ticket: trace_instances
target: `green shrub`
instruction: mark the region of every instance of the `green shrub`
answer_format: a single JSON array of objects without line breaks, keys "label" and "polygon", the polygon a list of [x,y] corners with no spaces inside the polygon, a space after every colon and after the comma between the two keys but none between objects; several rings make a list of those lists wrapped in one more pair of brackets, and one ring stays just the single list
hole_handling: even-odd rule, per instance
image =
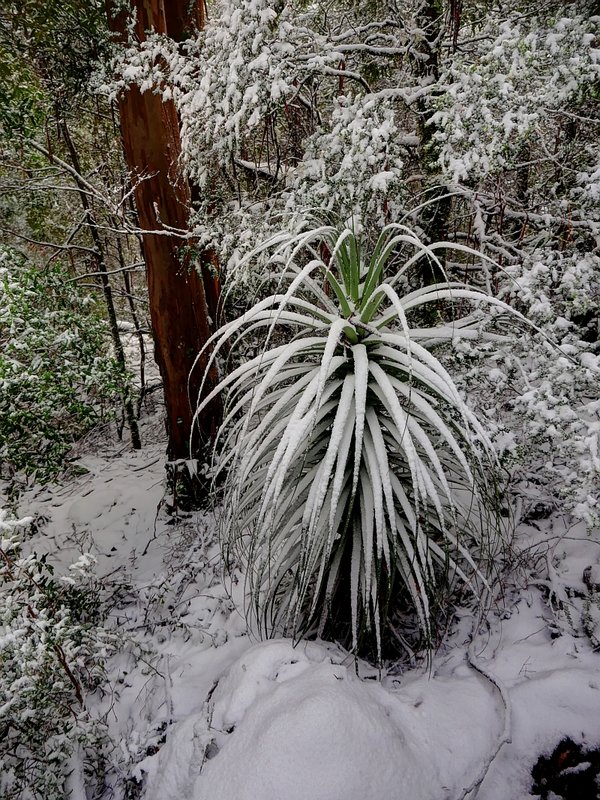
[{"label": "green shrub", "polygon": [[36,475],[41,480],[48,479],[59,470],[72,444],[109,410],[123,390],[123,378],[115,361],[109,355],[107,326],[98,313],[92,300],[84,295],[73,282],[66,282],[66,275],[60,266],[52,265],[41,271],[14,250],[0,247],[0,476],[9,477],[14,470]]},{"label": "green shrub", "polygon": [[[434,613],[458,582],[474,590],[485,582],[489,564],[502,544],[496,487],[497,465],[490,441],[475,415],[467,408],[447,371],[432,353],[438,343],[479,336],[477,314],[423,329],[417,319],[432,318],[423,308],[432,306],[437,316],[456,301],[472,306],[483,301],[507,312],[508,307],[479,291],[457,283],[444,283],[401,292],[407,276],[426,258],[440,265],[435,251],[444,245],[425,246],[405,225],[386,226],[369,258],[354,232],[325,226],[297,236],[282,234],[263,245],[274,250],[270,263],[279,281],[279,292],[259,302],[239,319],[223,326],[213,337],[211,363],[226,346],[233,348],[267,330],[263,351],[232,371],[198,406],[198,414],[217,392],[228,390],[224,419],[217,441],[217,477],[225,475],[221,532],[226,555],[238,559],[246,571],[252,613],[266,632],[301,634],[317,621],[356,649],[361,640],[381,654],[382,623],[390,624],[402,605],[416,613],[421,634],[430,641]],[[398,252],[409,253],[399,266]],[[280,329],[293,332],[282,341]]]},{"label": "green shrub", "polygon": [[102,627],[99,587],[93,573],[94,560],[85,554],[69,569],[68,576],[56,577],[45,556],[23,554],[20,534],[29,520],[11,521],[4,510],[0,510],[0,796],[5,800],[64,800],[78,781],[93,786],[109,741],[104,724],[91,718],[86,707],[86,696],[105,681],[104,660],[116,650],[117,636]]}]

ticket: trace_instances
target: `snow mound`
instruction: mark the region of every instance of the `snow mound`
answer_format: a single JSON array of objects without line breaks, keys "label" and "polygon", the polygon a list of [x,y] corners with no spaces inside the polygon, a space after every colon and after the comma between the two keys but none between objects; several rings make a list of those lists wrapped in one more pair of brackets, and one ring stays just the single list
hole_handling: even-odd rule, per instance
[{"label": "snow mound", "polygon": [[[486,756],[492,751],[502,723],[498,699],[488,684],[464,667],[451,678],[414,677],[406,686],[386,690],[378,681],[360,680],[351,668],[339,663],[339,653],[318,644],[294,646],[288,640],[260,644],[245,652],[217,687],[211,702],[212,715],[195,715],[171,730],[144,799],[149,800],[323,800],[437,800],[454,795],[472,782]],[[213,758],[197,751],[206,745],[209,717]],[[193,735],[196,748],[189,741]]]}]

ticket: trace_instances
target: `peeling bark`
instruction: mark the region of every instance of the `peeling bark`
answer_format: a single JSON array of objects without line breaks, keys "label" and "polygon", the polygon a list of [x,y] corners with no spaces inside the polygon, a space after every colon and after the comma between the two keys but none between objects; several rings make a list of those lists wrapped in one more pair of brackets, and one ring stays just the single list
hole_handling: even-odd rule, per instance
[{"label": "peeling bark", "polygon": [[[197,355],[211,334],[211,313],[202,276],[196,268],[193,252],[194,242],[184,236],[189,230],[191,189],[180,168],[181,147],[177,111],[172,101],[163,101],[160,95],[132,86],[119,97],[119,109],[124,150],[133,185],[140,228],[147,232],[141,238],[146,265],[150,310],[155,346],[155,357],[163,380],[166,409],[169,459],[174,460],[200,456],[204,447],[214,440],[221,416],[221,405],[216,401],[202,414],[192,438],[193,407],[196,403],[203,364],[198,363],[190,376]],[[187,0],[130,0],[137,13],[136,36],[143,42],[149,29],[181,39],[187,31],[203,22],[202,4],[198,2],[190,15]],[[125,13],[112,14],[109,2],[108,13],[110,27],[123,41],[126,37]],[[210,305],[218,301],[218,286],[211,282],[209,288]],[[183,235],[169,233],[173,228]]]}]

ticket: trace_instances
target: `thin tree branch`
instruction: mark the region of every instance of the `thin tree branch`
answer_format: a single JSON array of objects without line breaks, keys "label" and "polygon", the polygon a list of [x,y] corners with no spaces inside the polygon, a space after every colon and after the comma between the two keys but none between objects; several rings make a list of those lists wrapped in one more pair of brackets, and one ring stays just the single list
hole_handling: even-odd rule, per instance
[{"label": "thin tree branch", "polygon": [[[142,271],[145,265],[145,262],[138,262],[127,266],[104,271],[98,271],[86,273],[65,280],[64,283],[70,283],[89,278],[96,277],[102,277],[102,275],[111,275],[125,272]],[[113,291],[117,291],[116,290],[113,286]]]},{"label": "thin tree branch", "polygon": [[469,786],[465,788],[457,800],[463,800],[479,788],[485,779],[492,764],[503,746],[512,742],[511,728],[512,724],[512,706],[508,691],[502,682],[483,667],[477,660],[475,653],[475,638],[473,634],[467,653],[467,661],[471,667],[494,686],[498,692],[504,707],[504,720],[502,732],[491,755],[487,760],[476,777]]},{"label": "thin tree branch", "polygon": [[109,207],[111,205],[103,195],[99,192],[95,186],[88,181],[73,167],[52,153],[34,140],[25,138],[24,142],[34,149],[41,153],[52,163],[58,166],[73,177],[76,181],[80,192],[84,189],[91,195]]},{"label": "thin tree branch", "polygon": [[93,248],[72,244],[65,244],[61,245],[54,243],[33,239],[8,228],[0,227],[0,232],[13,236],[35,246],[53,248],[58,251],[68,251],[75,250],[89,253],[95,256],[97,255],[97,251]]}]

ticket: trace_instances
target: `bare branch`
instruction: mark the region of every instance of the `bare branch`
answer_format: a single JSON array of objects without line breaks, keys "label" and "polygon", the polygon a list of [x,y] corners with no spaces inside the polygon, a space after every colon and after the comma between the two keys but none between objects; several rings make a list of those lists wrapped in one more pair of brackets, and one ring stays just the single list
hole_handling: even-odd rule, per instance
[{"label": "bare branch", "polygon": [[97,255],[97,251],[93,248],[72,244],[65,244],[61,245],[49,242],[33,239],[8,228],[0,227],[0,232],[13,236],[35,246],[42,247],[52,248],[58,251],[68,251],[75,250],[89,253],[95,256]]},{"label": "bare branch", "polygon": [[77,182],[80,189],[85,189],[91,195],[109,207],[112,206],[105,197],[98,191],[96,187],[85,178],[70,165],[52,153],[43,146],[33,140],[26,138],[24,142],[45,156],[51,163],[55,164],[74,178]]},{"label": "bare branch", "polygon": [[400,20],[389,18],[378,22],[373,22],[360,27],[347,30],[340,34],[331,37],[331,41],[338,42],[353,38],[374,30],[381,30],[387,28],[399,28],[404,29],[404,25]]},{"label": "bare branch", "polygon": [[[100,277],[103,275],[111,275],[126,272],[142,271],[145,266],[145,262],[138,262],[127,266],[101,272],[91,272],[75,276],[64,281],[64,283],[70,283],[93,277]],[[117,291],[113,286],[113,292]]]},{"label": "bare branch", "polygon": [[467,661],[471,667],[494,686],[498,692],[504,707],[504,720],[502,732],[491,755],[486,761],[477,776],[469,786],[464,788],[458,800],[463,800],[479,788],[485,779],[493,762],[504,745],[512,742],[511,728],[512,724],[512,706],[508,691],[502,682],[481,665],[476,658],[474,644],[475,640],[474,635],[467,651]]}]

